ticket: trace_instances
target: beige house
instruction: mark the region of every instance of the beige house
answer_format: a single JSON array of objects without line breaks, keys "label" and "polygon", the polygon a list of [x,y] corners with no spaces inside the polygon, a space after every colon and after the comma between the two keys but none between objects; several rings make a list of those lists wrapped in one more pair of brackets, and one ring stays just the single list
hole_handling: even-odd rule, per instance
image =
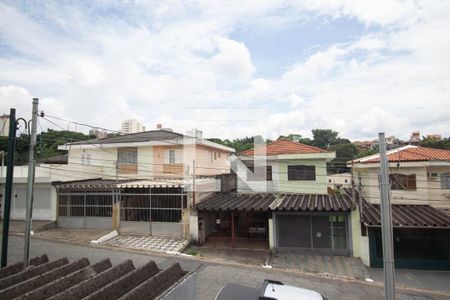
[{"label": "beige house", "polygon": [[195,211],[191,210],[192,204],[206,194],[222,189],[222,183],[230,172],[228,157],[234,149],[196,137],[188,136],[165,129],[148,131],[62,145],[59,149],[68,151],[68,163],[60,168],[65,170],[67,179],[52,182],[57,191],[58,205],[57,223],[59,227],[78,228],[114,228],[123,233],[136,234],[156,235],[188,239],[197,236],[197,220]]},{"label": "beige house", "polygon": [[[396,268],[431,269],[450,270],[450,213],[450,151],[446,150],[408,145],[403,147],[388,151],[389,173],[395,260]],[[381,221],[380,204],[379,175],[380,159],[379,155],[372,155],[352,161],[353,172],[358,185],[358,177],[362,185],[361,220],[362,231],[361,242],[361,257],[366,264],[375,267],[382,267]]]}]

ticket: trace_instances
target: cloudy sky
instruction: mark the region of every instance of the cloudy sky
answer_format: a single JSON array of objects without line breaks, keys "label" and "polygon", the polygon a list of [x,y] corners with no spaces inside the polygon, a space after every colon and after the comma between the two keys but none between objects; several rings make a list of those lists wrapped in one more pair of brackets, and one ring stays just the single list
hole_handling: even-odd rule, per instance
[{"label": "cloudy sky", "polygon": [[[280,0],[194,1],[76,1],[72,4],[48,1],[0,1],[0,113],[7,113],[10,107],[15,107],[19,116],[30,116],[32,97],[40,97],[40,108],[50,115],[118,130],[121,121],[128,118],[140,119],[151,129],[159,122],[180,132],[193,127],[202,129],[207,137],[237,137],[259,134],[273,139],[281,134],[298,133],[309,136],[312,128],[331,128],[352,139],[376,138],[379,131],[406,139],[412,130],[420,130],[423,135],[436,132],[450,137],[450,1],[368,1],[326,0],[284,1]],[[74,130],[87,130],[61,121],[56,123]],[[42,128],[54,126],[41,119]]]}]

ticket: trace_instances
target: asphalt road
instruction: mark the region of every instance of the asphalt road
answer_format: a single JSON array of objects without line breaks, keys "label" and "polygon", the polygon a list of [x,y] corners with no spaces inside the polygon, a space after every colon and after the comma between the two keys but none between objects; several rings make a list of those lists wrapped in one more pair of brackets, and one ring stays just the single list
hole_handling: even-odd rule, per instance
[{"label": "asphalt road", "polygon": [[[286,272],[281,270],[265,269],[261,267],[238,265],[232,265],[201,261],[177,256],[170,256],[132,252],[118,249],[109,249],[37,239],[33,239],[31,245],[31,257],[46,253],[51,260],[67,256],[71,262],[84,256],[94,263],[103,259],[109,257],[114,265],[131,258],[137,267],[153,259],[161,268],[165,268],[178,261],[185,270],[197,270],[198,277],[197,282],[197,300],[213,299],[222,286],[229,282],[233,282],[255,287],[259,286],[264,279],[268,278],[280,280],[285,283],[315,290],[323,294],[330,299],[343,299],[347,300],[358,299],[384,299],[383,288],[379,285],[353,281],[346,281],[341,279],[327,278],[305,274]],[[397,291],[397,299],[450,299],[450,296],[440,295],[414,290],[402,289]],[[23,256],[23,238],[18,236],[10,236],[9,263],[21,261]]]}]

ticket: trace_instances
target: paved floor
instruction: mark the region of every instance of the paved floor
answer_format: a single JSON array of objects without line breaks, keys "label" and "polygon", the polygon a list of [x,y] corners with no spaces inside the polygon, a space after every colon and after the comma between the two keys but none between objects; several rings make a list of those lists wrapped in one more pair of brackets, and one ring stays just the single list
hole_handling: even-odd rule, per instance
[{"label": "paved floor", "polygon": [[[398,284],[400,284],[417,288],[425,288],[435,290],[440,290],[450,292],[450,271],[443,271],[421,270],[413,270],[397,269],[395,273],[395,279]],[[369,268],[369,273],[371,278],[376,281],[383,282],[384,274],[383,269],[379,268]],[[443,284],[445,282],[448,284]]]},{"label": "paved floor", "polygon": [[[55,226],[55,223],[52,221],[44,221],[34,220],[32,223],[32,229],[35,233]],[[9,228],[9,232],[12,233],[24,233],[25,229],[25,221],[21,220],[11,220],[10,223]],[[3,231],[3,221],[0,217],[0,233],[4,232]]]},{"label": "paved floor", "polygon": [[188,245],[189,241],[187,240],[181,240],[161,237],[149,236],[140,236],[120,235],[104,243],[104,244],[112,246],[129,248],[134,249],[165,253],[168,252],[180,252]]},{"label": "paved floor", "polygon": [[89,243],[91,240],[95,240],[104,235],[112,231],[111,230],[99,229],[70,229],[58,228],[50,229],[36,233],[35,235],[46,238],[60,239],[73,241]]},{"label": "paved floor", "polygon": [[367,269],[359,258],[339,256],[302,255],[292,254],[273,254],[270,259],[269,264],[273,267],[299,270],[304,272],[323,273],[358,279],[364,279],[368,277]]},{"label": "paved floor", "polygon": [[187,254],[195,255],[208,260],[223,261],[231,262],[239,264],[248,265],[262,266],[265,262],[269,255],[269,251],[263,250],[254,250],[218,248],[212,248],[198,247],[192,246],[183,251],[183,252]]},{"label": "paved floor", "polygon": [[[108,257],[115,264],[131,258],[137,266],[141,266],[150,260],[154,260],[162,268],[166,268],[176,261],[180,262],[183,268],[189,270],[197,270],[197,300],[212,300],[223,285],[229,282],[241,283],[249,286],[258,287],[265,278],[277,279],[289,284],[316,290],[324,294],[328,299],[347,300],[365,299],[363,300],[383,299],[383,288],[378,284],[371,284],[359,281],[328,278],[297,273],[266,269],[254,266],[230,265],[206,262],[175,256],[139,253],[113,249],[107,249],[85,245],[76,245],[33,238],[31,245],[31,257],[46,252],[51,260],[67,256],[71,261],[83,256],[88,257],[92,263]],[[413,299],[417,300],[434,299],[450,299],[450,292],[446,295],[440,295],[427,292],[397,289],[397,300]],[[22,260],[23,244],[23,238],[18,236],[10,236],[9,263]]]}]

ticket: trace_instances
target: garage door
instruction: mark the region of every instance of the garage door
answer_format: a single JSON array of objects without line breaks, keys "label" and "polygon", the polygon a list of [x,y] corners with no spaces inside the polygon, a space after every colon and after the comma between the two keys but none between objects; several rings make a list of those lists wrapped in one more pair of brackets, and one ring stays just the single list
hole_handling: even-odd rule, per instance
[{"label": "garage door", "polygon": [[345,215],[338,216],[332,215],[313,216],[288,214],[289,215],[276,215],[276,223],[277,243],[276,247],[279,252],[313,253],[329,255],[349,255],[349,249],[347,237],[347,224]]},{"label": "garage door", "polygon": [[[54,217],[52,202],[52,187],[49,185],[40,184],[36,184],[34,190],[33,213],[33,219],[38,220],[52,220]],[[13,199],[11,209],[11,217],[14,219],[24,219],[25,217],[26,206],[27,186],[26,184],[14,184],[13,187]]]}]

